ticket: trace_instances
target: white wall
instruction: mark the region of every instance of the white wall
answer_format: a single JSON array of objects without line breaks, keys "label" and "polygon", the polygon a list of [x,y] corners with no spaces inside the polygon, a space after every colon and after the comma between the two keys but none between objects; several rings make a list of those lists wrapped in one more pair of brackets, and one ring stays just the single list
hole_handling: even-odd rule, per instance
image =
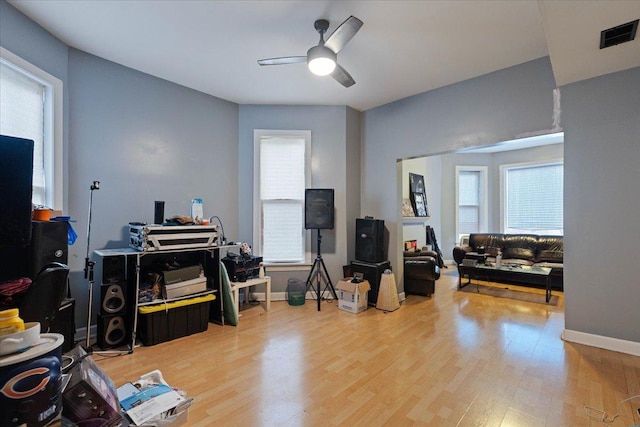
[{"label": "white wall", "polygon": [[415,173],[424,176],[425,189],[427,200],[427,205],[429,212],[429,217],[423,218],[417,217],[414,219],[403,218],[401,223],[402,235],[402,241],[411,240],[417,240],[418,248],[420,248],[426,244],[426,225],[431,226],[435,231],[437,240],[439,245],[441,240],[441,213],[442,209],[441,184],[441,158],[438,156],[430,156],[404,160],[401,162],[402,170],[401,176],[402,186],[402,199],[410,199],[409,173]]}]

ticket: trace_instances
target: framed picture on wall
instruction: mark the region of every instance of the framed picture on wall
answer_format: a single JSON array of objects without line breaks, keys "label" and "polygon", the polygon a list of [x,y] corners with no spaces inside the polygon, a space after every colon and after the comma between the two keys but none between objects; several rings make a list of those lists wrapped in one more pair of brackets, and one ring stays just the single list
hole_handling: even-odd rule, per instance
[{"label": "framed picture on wall", "polygon": [[416,174],[412,173],[409,173],[410,194],[411,193],[425,193],[424,177],[421,175]]},{"label": "framed picture on wall", "polygon": [[409,174],[410,192],[410,199],[414,212],[417,217],[426,217],[430,216],[429,214],[425,189],[424,181],[424,177],[421,175],[411,173]]},{"label": "framed picture on wall", "polygon": [[403,217],[415,217],[415,213],[411,202],[409,198],[404,198],[402,204],[402,213]]}]

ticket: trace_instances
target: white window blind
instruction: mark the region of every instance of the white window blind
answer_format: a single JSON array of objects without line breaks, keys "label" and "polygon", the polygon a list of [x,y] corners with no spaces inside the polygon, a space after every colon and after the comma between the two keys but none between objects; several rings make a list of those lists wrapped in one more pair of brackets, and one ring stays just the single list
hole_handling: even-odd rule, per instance
[{"label": "white window blind", "polygon": [[463,170],[459,172],[458,179],[459,186],[458,191],[459,204],[458,209],[458,234],[465,234],[476,233],[480,231],[480,171],[474,170]]},{"label": "white window blind", "polygon": [[504,167],[505,221],[505,232],[510,233],[557,234],[563,234],[563,163],[553,163],[519,167]]},{"label": "white window blind", "polygon": [[0,134],[34,140],[33,190],[32,195],[32,203],[39,205],[47,205],[44,156],[44,140],[45,112],[44,108],[46,89],[44,85],[24,74],[8,66],[4,63],[0,63]]},{"label": "white window blind", "polygon": [[304,137],[290,136],[261,136],[259,142],[259,158],[260,178],[259,185],[261,220],[261,254],[265,262],[282,263],[300,263],[305,261],[304,198],[305,194],[307,171],[307,142]]}]

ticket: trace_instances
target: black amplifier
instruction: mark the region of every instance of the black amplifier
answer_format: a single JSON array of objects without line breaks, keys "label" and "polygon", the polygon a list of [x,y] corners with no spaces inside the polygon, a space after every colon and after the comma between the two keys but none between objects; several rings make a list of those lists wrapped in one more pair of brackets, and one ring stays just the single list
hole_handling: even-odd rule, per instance
[{"label": "black amplifier", "polygon": [[262,263],[263,258],[250,255],[243,255],[229,256],[222,258],[230,280],[234,282],[243,282],[249,279],[258,277],[259,273],[260,263]]}]

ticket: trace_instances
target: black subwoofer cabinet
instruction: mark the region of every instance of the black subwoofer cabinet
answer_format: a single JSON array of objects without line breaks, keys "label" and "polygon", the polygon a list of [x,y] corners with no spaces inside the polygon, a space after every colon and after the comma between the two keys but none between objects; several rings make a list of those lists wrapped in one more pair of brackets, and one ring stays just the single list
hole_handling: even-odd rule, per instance
[{"label": "black subwoofer cabinet", "polygon": [[68,263],[68,223],[55,221],[33,221],[32,223],[32,230],[30,243],[24,247],[14,247],[8,246],[0,248],[0,281],[9,280],[20,277],[26,277],[34,279],[43,267],[52,262]]},{"label": "black subwoofer cabinet", "polygon": [[370,283],[371,288],[368,295],[368,304],[371,306],[376,306],[378,294],[382,273],[383,274],[386,269],[392,269],[389,261],[374,263],[359,261],[351,261],[351,274],[358,273],[363,273],[363,278]]}]

